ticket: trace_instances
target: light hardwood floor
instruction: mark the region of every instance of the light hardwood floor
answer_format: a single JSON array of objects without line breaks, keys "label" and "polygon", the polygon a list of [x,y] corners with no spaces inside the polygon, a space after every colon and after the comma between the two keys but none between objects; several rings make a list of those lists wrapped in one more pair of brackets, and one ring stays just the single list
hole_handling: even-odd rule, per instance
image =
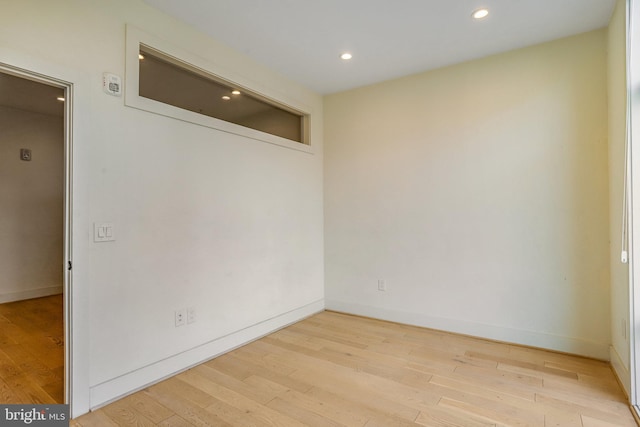
[{"label": "light hardwood floor", "polygon": [[305,426],[457,426],[464,427],[487,426],[636,426],[634,420],[608,363],[588,359],[331,312],[323,312],[72,421],[71,426]]},{"label": "light hardwood floor", "polygon": [[64,343],[62,294],[48,297],[9,303],[0,304],[0,402],[12,404],[16,403],[64,403]]}]

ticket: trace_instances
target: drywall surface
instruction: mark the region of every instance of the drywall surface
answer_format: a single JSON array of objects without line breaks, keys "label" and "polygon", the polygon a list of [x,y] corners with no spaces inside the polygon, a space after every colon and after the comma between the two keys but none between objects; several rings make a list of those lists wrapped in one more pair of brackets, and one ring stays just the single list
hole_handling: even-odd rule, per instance
[{"label": "drywall surface", "polygon": [[[138,0],[116,0],[105,2],[78,0],[43,1],[39,0],[4,1],[0,22],[0,62],[17,63],[23,68],[53,70],[73,79],[73,246],[74,416],[103,403],[323,308],[322,98]],[[101,90],[104,71],[125,77],[125,28],[128,23],[214,64],[214,71],[232,80],[240,79],[268,98],[291,100],[306,107],[311,115],[311,141],[313,153],[298,151],[124,106],[123,97],[110,96]],[[113,222],[115,242],[93,242],[93,223]],[[179,327],[174,326],[174,310],[195,307],[196,322]]]},{"label": "drywall surface", "polygon": [[[609,217],[608,212],[606,30],[598,31],[325,97],[325,215],[326,303],[328,308],[409,323],[602,358],[609,358],[610,329],[609,304]],[[387,291],[378,291],[378,280],[385,280]]]},{"label": "drywall surface", "polygon": [[629,339],[629,273],[628,264],[621,263],[621,253],[625,158],[626,126],[626,52],[625,48],[626,18],[626,7],[624,1],[618,1],[608,28],[608,96],[609,128],[609,196],[611,259],[611,331],[612,349],[611,362],[628,394],[630,390],[629,355],[630,348]]},{"label": "drywall surface", "polygon": [[[63,212],[64,156],[63,118],[41,114],[0,106],[0,273],[0,303],[57,294],[62,292],[63,278]],[[20,148],[32,149],[32,161],[23,161],[20,157]]]}]

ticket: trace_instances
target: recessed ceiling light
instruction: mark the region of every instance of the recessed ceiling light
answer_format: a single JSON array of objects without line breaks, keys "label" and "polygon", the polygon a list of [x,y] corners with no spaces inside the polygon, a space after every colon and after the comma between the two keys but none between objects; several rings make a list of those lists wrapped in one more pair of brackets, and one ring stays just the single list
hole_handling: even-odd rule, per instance
[{"label": "recessed ceiling light", "polygon": [[61,102],[65,101],[65,98],[63,97],[57,97],[58,102],[59,101],[63,101]]},{"label": "recessed ceiling light", "polygon": [[341,54],[340,58],[344,60],[348,60],[352,59],[352,54],[347,52]]},{"label": "recessed ceiling light", "polygon": [[229,96],[225,95],[226,96],[222,96],[222,99],[226,101],[231,99]]},{"label": "recessed ceiling light", "polygon": [[231,93],[234,95],[239,95],[242,93],[238,90],[233,90]]},{"label": "recessed ceiling light", "polygon": [[482,19],[488,16],[490,14],[489,13],[488,9],[484,8],[482,8],[473,12],[472,17],[475,19]]},{"label": "recessed ceiling light", "polygon": [[145,59],[144,55],[143,54],[139,54],[139,59],[141,60]]}]

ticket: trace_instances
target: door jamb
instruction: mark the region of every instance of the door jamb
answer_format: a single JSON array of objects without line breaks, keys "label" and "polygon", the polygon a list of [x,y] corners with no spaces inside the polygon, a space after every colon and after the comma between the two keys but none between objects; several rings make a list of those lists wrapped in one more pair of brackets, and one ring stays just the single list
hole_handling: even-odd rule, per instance
[{"label": "door jamb", "polygon": [[73,391],[71,385],[73,384],[72,377],[73,373],[72,364],[73,329],[71,312],[72,302],[72,197],[72,172],[73,96],[73,83],[68,82],[28,70],[0,63],[0,72],[12,75],[63,89],[65,98],[64,119],[64,176],[63,201],[64,207],[63,244],[63,293],[64,349],[64,403],[69,405],[73,402],[72,395]]}]

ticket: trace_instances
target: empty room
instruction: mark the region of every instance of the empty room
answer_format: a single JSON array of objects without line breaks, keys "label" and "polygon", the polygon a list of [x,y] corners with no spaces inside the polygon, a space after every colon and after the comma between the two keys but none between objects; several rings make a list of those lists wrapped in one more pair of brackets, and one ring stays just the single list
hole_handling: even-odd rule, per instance
[{"label": "empty room", "polygon": [[0,318],[0,405],[26,411],[44,405],[66,406],[72,425],[481,426],[634,426],[637,401],[635,299],[634,208],[640,155],[631,150],[640,67],[634,62],[636,3],[622,0],[542,1],[355,0],[322,2],[273,0],[2,0],[0,18]]}]

